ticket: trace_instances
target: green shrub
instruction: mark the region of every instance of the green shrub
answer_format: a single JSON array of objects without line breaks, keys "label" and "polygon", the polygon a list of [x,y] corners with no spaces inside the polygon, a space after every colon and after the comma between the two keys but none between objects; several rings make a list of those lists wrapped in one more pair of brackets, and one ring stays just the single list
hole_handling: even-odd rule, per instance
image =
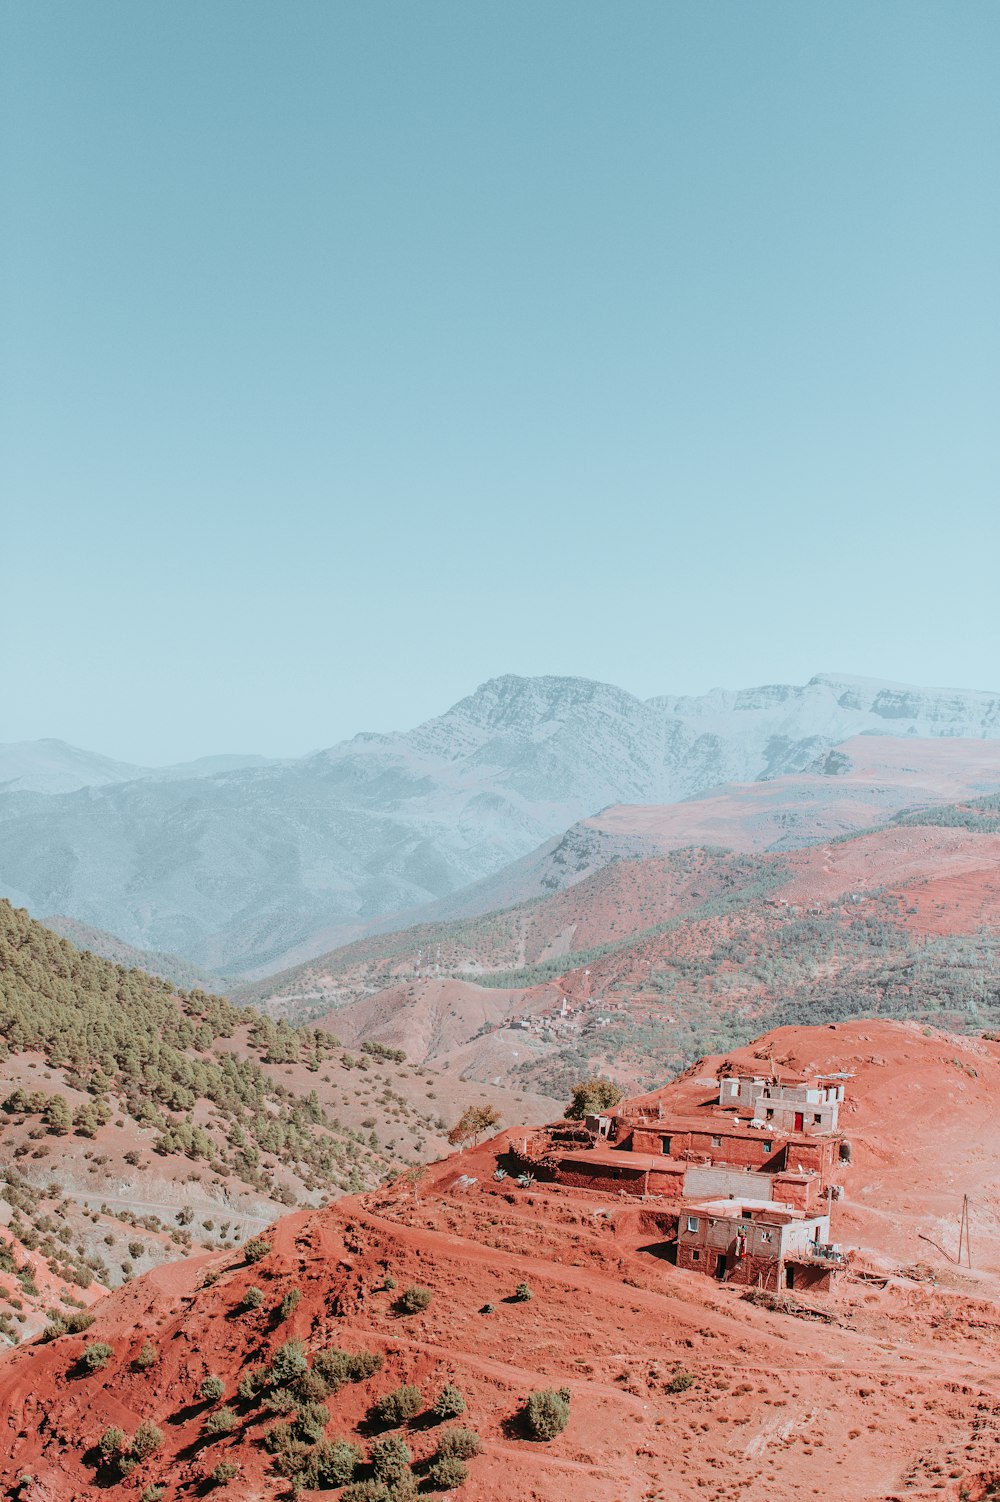
[{"label": "green shrub", "polygon": [[522,1282],[517,1285],[513,1296],[515,1301],[520,1302],[525,1302],[529,1301],[533,1298],[533,1294],[529,1285],[525,1282]]},{"label": "green shrub", "polygon": [[159,1358],[158,1349],[147,1339],[143,1344],[135,1359],[134,1364],[138,1370],[147,1370],[156,1364]]},{"label": "green shrub", "polygon": [[402,1294],[396,1303],[403,1313],[412,1315],[427,1309],[432,1301],[432,1294],[430,1290],[418,1285],[410,1285]]},{"label": "green shrub", "polygon": [[351,1481],[363,1460],[363,1453],[359,1447],[345,1439],[330,1441],[321,1439],[312,1452],[307,1472],[306,1485],[312,1488],[329,1489],[345,1485]]},{"label": "green shrub", "polygon": [[264,1445],[274,1457],[275,1468],[283,1475],[290,1478],[296,1477],[304,1473],[310,1462],[312,1452],[310,1447],[297,1437],[291,1424],[279,1423],[271,1426],[264,1434]]},{"label": "green shrub", "polygon": [[394,1502],[394,1495],[384,1483],[368,1480],[349,1484],[341,1493],[338,1502]]},{"label": "green shrub", "polygon": [[133,1438],[131,1449],[132,1455],[139,1461],[145,1460],[163,1445],[164,1434],[154,1423],[148,1420],[143,1420],[139,1425]]},{"label": "green shrub", "polygon": [[249,1311],[260,1307],[264,1302],[264,1295],[261,1289],[256,1286],[250,1286],[245,1291],[240,1302],[239,1307],[243,1310]]},{"label": "green shrub", "polygon": [[205,1419],[204,1428],[204,1433],[215,1436],[231,1432],[238,1422],[238,1415],[232,1407],[224,1406],[209,1414]]},{"label": "green shrub", "polygon": [[327,1382],[331,1391],[336,1391],[346,1383],[356,1383],[367,1379],[379,1371],[383,1364],[382,1354],[366,1351],[351,1353],[336,1347],[330,1347],[314,1354],[312,1371],[320,1374]]},{"label": "green shrub", "polygon": [[331,1417],[329,1409],[321,1402],[303,1403],[298,1410],[294,1426],[297,1437],[311,1444],[321,1439]]},{"label": "green shrub", "polygon": [[126,1452],[129,1447],[128,1437],[124,1430],[114,1425],[107,1428],[102,1435],[98,1443],[98,1448],[103,1459],[107,1461]]},{"label": "green shrub", "polygon": [[464,1461],[454,1456],[436,1457],[428,1469],[428,1479],[433,1489],[445,1491],[460,1488],[468,1478],[468,1467]]},{"label": "green shrub", "polygon": [[154,1484],[149,1484],[140,1495],[140,1502],[162,1502],[166,1490],[165,1486]]},{"label": "green shrub", "polygon": [[258,1365],[252,1368],[242,1376],[237,1388],[237,1395],[243,1402],[252,1402],[258,1397],[268,1380],[268,1367]]},{"label": "green shrub", "polygon": [[226,1485],[240,1474],[240,1464],[230,1461],[219,1461],[210,1473],[210,1480],[217,1485]]},{"label": "green shrub", "polygon": [[281,1320],[287,1319],[294,1311],[301,1299],[302,1295],[300,1289],[294,1288],[286,1293],[283,1298],[279,1307],[279,1316]]},{"label": "green shrub", "polygon": [[441,1420],[457,1417],[464,1413],[466,1409],[466,1402],[460,1390],[450,1382],[443,1387],[432,1407],[432,1412],[434,1416]]},{"label": "green shrub", "polygon": [[282,1345],[274,1355],[271,1365],[271,1380],[277,1384],[292,1381],[309,1367],[302,1342],[298,1340],[289,1340]]},{"label": "green shrub", "polygon": [[287,1386],[270,1389],[263,1398],[263,1406],[267,1411],[275,1413],[289,1413],[298,1407],[298,1399],[294,1390]]},{"label": "green shrub", "polygon": [[93,1342],[86,1345],[80,1359],[82,1365],[89,1372],[96,1372],[106,1367],[114,1353],[112,1347],[103,1342]]},{"label": "green shrub", "polygon": [[377,1400],[370,1411],[376,1421],[388,1427],[396,1427],[416,1415],[420,1410],[422,1399],[421,1389],[415,1385],[407,1384],[396,1389]]},{"label": "green shrub", "polygon": [[48,1322],[42,1334],[42,1340],[47,1341],[64,1334],[80,1334],[87,1330],[94,1322],[95,1316],[83,1310],[64,1311],[54,1310],[48,1314]]},{"label": "green shrub", "polygon": [[464,1460],[474,1457],[482,1452],[482,1444],[478,1434],[466,1428],[457,1426],[457,1427],[444,1431],[439,1436],[437,1452],[439,1457],[450,1456]]},{"label": "green shrub", "polygon": [[294,1383],[293,1390],[297,1400],[306,1403],[322,1403],[330,1394],[332,1390],[330,1383],[324,1375],[313,1367],[298,1376]]},{"label": "green shrub", "polygon": [[412,1454],[403,1440],[397,1436],[389,1436],[373,1443],[370,1450],[369,1459],[375,1479],[392,1486],[409,1468],[412,1461]]},{"label": "green shrub", "polygon": [[544,1441],[551,1440],[566,1428],[570,1414],[568,1396],[550,1389],[544,1389],[532,1393],[529,1397],[524,1410],[524,1418],[528,1431],[532,1438]]},{"label": "green shrub", "polygon": [[676,1371],[666,1385],[666,1391],[672,1393],[678,1393],[688,1390],[694,1383],[696,1379],[693,1374],[683,1371]]},{"label": "green shrub", "polygon": [[261,1237],[255,1237],[247,1240],[242,1247],[243,1256],[246,1263],[253,1264],[263,1259],[271,1250],[270,1242]]},{"label": "green shrub", "polygon": [[200,1389],[200,1397],[206,1401],[216,1401],[223,1396],[225,1389],[225,1382],[219,1376],[210,1375],[203,1380]]}]

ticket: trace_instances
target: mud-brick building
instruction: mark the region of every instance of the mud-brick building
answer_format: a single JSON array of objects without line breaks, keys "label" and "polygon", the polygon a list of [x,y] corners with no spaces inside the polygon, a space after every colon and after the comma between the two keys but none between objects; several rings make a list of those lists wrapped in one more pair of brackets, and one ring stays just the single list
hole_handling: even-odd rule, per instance
[{"label": "mud-brick building", "polygon": [[840,1106],[844,1098],[844,1084],[834,1076],[818,1076],[809,1080],[790,1082],[766,1078],[761,1076],[722,1075],[719,1087],[719,1105],[747,1115],[753,1120],[773,1125],[784,1130],[809,1134],[836,1131]]},{"label": "mud-brick building", "polygon": [[677,1237],[677,1266],[727,1282],[777,1291],[782,1288],[823,1290],[829,1287],[832,1277],[847,1265],[839,1249],[829,1244],[829,1215],[812,1215],[775,1202],[719,1200],[687,1205],[679,1217]]},{"label": "mud-brick building", "polygon": [[719,1115],[700,1117],[669,1116],[655,1117],[621,1115],[615,1122],[615,1149],[708,1165],[722,1164],[751,1172],[773,1174],[783,1172],[818,1175],[825,1180],[831,1174],[838,1157],[839,1142],[835,1137],[803,1132],[790,1132],[771,1124],[752,1124]]}]

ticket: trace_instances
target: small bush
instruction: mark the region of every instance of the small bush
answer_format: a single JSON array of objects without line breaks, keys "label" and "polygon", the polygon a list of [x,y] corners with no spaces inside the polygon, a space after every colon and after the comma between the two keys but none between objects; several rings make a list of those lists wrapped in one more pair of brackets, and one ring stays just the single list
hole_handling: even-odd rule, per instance
[{"label": "small bush", "polygon": [[443,1387],[432,1407],[432,1412],[437,1419],[444,1420],[457,1417],[464,1413],[466,1409],[466,1403],[463,1395],[457,1387],[449,1383]]},{"label": "small bush", "polygon": [[294,1288],[285,1294],[279,1307],[279,1316],[281,1320],[287,1319],[294,1311],[301,1299],[302,1295],[300,1289]]},{"label": "small bush", "polygon": [[330,1394],[332,1390],[330,1383],[322,1373],[312,1367],[300,1375],[295,1381],[293,1389],[297,1400],[306,1403],[322,1403]]},{"label": "small bush", "polygon": [[396,1303],[402,1313],[411,1315],[427,1310],[432,1300],[432,1294],[430,1290],[418,1285],[412,1285],[405,1290]]},{"label": "small bush", "polygon": [[239,1306],[243,1310],[252,1310],[260,1307],[264,1302],[264,1295],[261,1289],[256,1286],[250,1286],[245,1290]]},{"label": "small bush", "polygon": [[271,1380],[276,1383],[292,1381],[309,1367],[302,1342],[297,1340],[289,1340],[282,1345],[274,1355],[271,1365]]},{"label": "small bush", "polygon": [[98,1448],[103,1459],[108,1461],[119,1455],[125,1454],[129,1447],[129,1441],[126,1432],[118,1426],[110,1426],[103,1433],[98,1443]]},{"label": "small bush", "polygon": [[162,1446],[164,1439],[164,1434],[155,1424],[148,1420],[143,1420],[138,1427],[132,1441],[131,1452],[137,1461],[145,1460]]},{"label": "small bush", "polygon": [[445,1491],[455,1489],[463,1485],[468,1478],[468,1467],[465,1462],[454,1456],[442,1456],[434,1459],[428,1471],[428,1479],[433,1489]]},{"label": "small bush", "polygon": [[384,1363],[381,1353],[363,1351],[352,1353],[333,1346],[314,1354],[312,1372],[320,1374],[328,1384],[330,1391],[337,1391],[348,1382],[355,1383],[368,1379],[379,1371]]},{"label": "small bush", "polygon": [[440,1433],[437,1452],[438,1457],[450,1456],[466,1461],[482,1452],[482,1444],[478,1434],[464,1427],[456,1427]]},{"label": "small bush", "polygon": [[672,1393],[678,1393],[688,1390],[694,1383],[696,1379],[693,1374],[683,1371],[677,1371],[671,1378],[666,1385],[666,1391]]},{"label": "small bush", "polygon": [[313,1451],[308,1468],[307,1487],[328,1489],[345,1485],[352,1480],[363,1459],[363,1454],[360,1448],[345,1439],[339,1439],[334,1441],[320,1440]]},{"label": "small bush", "polygon": [[252,1368],[242,1376],[237,1388],[237,1395],[243,1402],[252,1402],[257,1398],[268,1380],[268,1368],[259,1365]]},{"label": "small bush", "polygon": [[144,1489],[140,1496],[140,1502],[162,1502],[166,1490],[165,1486],[155,1484],[151,1484]]},{"label": "small bush", "polygon": [[155,1345],[147,1339],[139,1350],[134,1362],[135,1367],[139,1370],[147,1370],[156,1364],[159,1358],[159,1353]]},{"label": "small bush", "polygon": [[368,1480],[349,1484],[341,1493],[339,1502],[394,1502],[394,1495],[384,1483]]},{"label": "small bush", "polygon": [[422,1396],[420,1388],[414,1385],[408,1384],[399,1387],[376,1401],[371,1410],[371,1414],[376,1421],[388,1427],[397,1427],[417,1414],[421,1408]]},{"label": "small bush", "polygon": [[321,1439],[331,1417],[330,1410],[322,1403],[303,1403],[299,1408],[294,1425],[296,1436],[306,1442],[313,1443]]},{"label": "small bush", "polygon": [[112,1347],[103,1342],[93,1342],[86,1345],[80,1359],[83,1367],[89,1372],[96,1372],[106,1367],[114,1353]]},{"label": "small bush", "polygon": [[238,1421],[238,1415],[232,1407],[224,1406],[210,1413],[205,1420],[204,1433],[215,1436],[231,1432],[235,1427]]},{"label": "small bush", "polygon": [[246,1241],[241,1249],[246,1263],[253,1264],[263,1259],[271,1250],[270,1242],[261,1237],[254,1237]]},{"label": "small bush", "polygon": [[569,1421],[570,1412],[568,1398],[561,1393],[550,1389],[544,1389],[532,1393],[529,1397],[524,1410],[524,1417],[528,1431],[532,1438],[544,1441],[551,1440],[566,1428]]},{"label": "small bush", "polygon": [[225,1389],[225,1382],[217,1376],[211,1375],[203,1380],[200,1389],[200,1397],[206,1401],[216,1401],[223,1396]]},{"label": "small bush", "polygon": [[372,1444],[369,1459],[375,1479],[392,1486],[409,1468],[412,1460],[412,1454],[403,1440],[397,1436],[389,1436]]},{"label": "small bush", "polygon": [[384,1279],[383,1284],[383,1288],[388,1291],[393,1291],[397,1286],[397,1281],[392,1275],[387,1275]]},{"label": "small bush", "polygon": [[292,1425],[285,1423],[271,1425],[264,1435],[264,1444],[274,1457],[274,1464],[279,1473],[289,1478],[302,1477],[310,1463],[312,1452],[310,1447],[296,1437]]},{"label": "small bush", "polygon": [[516,1302],[525,1302],[529,1301],[533,1298],[533,1294],[529,1285],[525,1282],[521,1282],[516,1287],[513,1297]]},{"label": "small bush", "polygon": [[240,1474],[240,1467],[238,1463],[230,1461],[219,1461],[210,1473],[210,1480],[217,1485],[226,1485]]},{"label": "small bush", "polygon": [[263,1406],[267,1411],[275,1413],[287,1413],[296,1409],[299,1401],[294,1390],[287,1385],[269,1390],[263,1398]]}]

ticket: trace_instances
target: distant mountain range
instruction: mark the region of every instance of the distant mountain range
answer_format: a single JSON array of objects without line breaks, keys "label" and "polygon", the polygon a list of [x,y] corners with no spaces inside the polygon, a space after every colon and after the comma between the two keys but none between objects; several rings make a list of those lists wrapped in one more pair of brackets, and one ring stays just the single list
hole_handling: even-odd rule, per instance
[{"label": "distant mountain range", "polygon": [[[643,701],[615,687],[582,679],[500,677],[409,733],[367,734],[302,759],[270,763],[239,757],[156,770],[128,767],[51,741],[0,749],[8,787],[0,793],[0,891],[39,916],[61,913],[119,936],[130,945],[179,955],[202,970],[256,975],[414,913],[502,870],[572,824],[612,804],[670,804],[722,786],[807,771],[836,775],[840,765],[827,754],[852,735],[987,738],[1000,737],[1000,695],[908,687],[852,677],[818,675],[803,686],[776,686]],[[53,790],[59,778],[75,778],[75,789]]]},{"label": "distant mountain range", "polygon": [[255,755],[225,754],[202,757],[190,762],[155,768],[122,762],[78,748],[58,739],[46,738],[0,745],[0,791],[70,793],[84,787],[106,786],[142,779],[154,778],[168,780],[195,778],[246,767],[269,765],[267,758]]}]

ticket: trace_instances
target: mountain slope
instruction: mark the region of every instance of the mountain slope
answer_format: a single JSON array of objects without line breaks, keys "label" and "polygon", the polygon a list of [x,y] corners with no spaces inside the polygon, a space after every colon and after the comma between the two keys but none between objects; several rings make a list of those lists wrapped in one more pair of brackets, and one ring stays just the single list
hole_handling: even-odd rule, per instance
[{"label": "mountain slope", "polygon": [[506,677],[490,681],[443,715],[406,734],[367,735],[298,761],[196,777],[150,778],[52,796],[15,791],[0,795],[0,887],[37,914],[66,913],[141,948],[176,953],[205,970],[260,974],[298,946],[315,954],[363,933],[392,914],[406,914],[498,871],[576,821],[611,803],[668,803],[725,783],[802,771],[847,737],[862,734],[992,738],[1000,735],[1000,697],[984,694],[908,689],[821,675],[802,687],[772,687],[686,699],[640,700],[614,687],[579,679]]},{"label": "mountain slope", "polygon": [[872,1014],[940,1019],[959,1031],[1000,1024],[1000,798],[995,796],[901,813],[886,825],[800,849],[754,854],[691,846],[662,856],[614,860],[561,891],[492,914],[371,937],[242,992],[272,1015],[319,1019],[355,1046],[365,1039],[403,1048],[429,1065],[472,1079],[526,1081],[557,1095],[595,1068],[609,1073],[627,1088],[640,1088],[706,1050],[741,1041],[765,1025]]},{"label": "mountain slope", "polygon": [[[176,1502],[212,1489],[217,1474],[232,1477],[229,1494],[254,1499],[286,1494],[293,1479],[313,1496],[308,1469],[340,1436],[374,1459],[387,1436],[406,1443],[393,1487],[354,1496],[413,1497],[406,1459],[429,1490],[429,1464],[450,1429],[431,1409],[447,1383],[466,1405],[457,1424],[480,1436],[459,1494],[469,1502],[653,1502],[794,1502],[813,1493],[846,1502],[955,1502],[986,1497],[996,1479],[1000,1408],[995,1365],[1000,1237],[990,1187],[1000,1173],[997,1138],[988,1128],[1000,1105],[1000,1048],[900,1024],[868,1022],[761,1037],[744,1058],[849,1073],[848,1131],[856,1148],[831,1230],[852,1254],[836,1292],[764,1304],[737,1287],[670,1266],[661,1253],[671,1205],[626,1203],[617,1195],[494,1180],[509,1139],[499,1138],[368,1196],[281,1220],[260,1262],[230,1252],[154,1273],[102,1300],[86,1337],[68,1335],[0,1361],[0,1406],[10,1421],[0,1479],[23,1502],[87,1497],[118,1486],[115,1444],[99,1442],[115,1426],[126,1450],[144,1419],[156,1426],[121,1492]],[[547,1442],[529,1439],[520,1416],[529,1393],[564,1389],[569,1401],[568,1427]],[[976,1267],[958,1269],[949,1252],[965,1187],[975,1200]],[[723,1060],[711,1057],[664,1093],[681,1108],[698,1108]],[[377,1422],[371,1406],[404,1383],[417,1386],[414,1417]],[[427,1288],[426,1308],[406,1314],[398,1294],[412,1284]],[[96,1341],[106,1346],[105,1364],[89,1371],[80,1356]],[[523,1282],[534,1296],[528,1305],[513,1294]],[[263,1294],[258,1308],[246,1303],[251,1286]]]},{"label": "mountain slope", "polygon": [[[328,1034],[274,1025],[201,991],[177,992],[161,980],[81,951],[0,901],[0,1132],[5,1166],[0,1171],[0,1218],[20,1248],[41,1255],[50,1275],[88,1290],[96,1280],[110,1285],[166,1258],[184,1255],[194,1243],[223,1245],[264,1227],[288,1204],[321,1202],[347,1189],[370,1187],[404,1164],[419,1162],[446,1149],[445,1133],[467,1106],[490,1104],[508,1120],[549,1115],[552,1101],[438,1079],[393,1052],[372,1047],[355,1057]],[[0,1279],[0,1332],[14,1334],[2,1320],[15,1309]]]}]

